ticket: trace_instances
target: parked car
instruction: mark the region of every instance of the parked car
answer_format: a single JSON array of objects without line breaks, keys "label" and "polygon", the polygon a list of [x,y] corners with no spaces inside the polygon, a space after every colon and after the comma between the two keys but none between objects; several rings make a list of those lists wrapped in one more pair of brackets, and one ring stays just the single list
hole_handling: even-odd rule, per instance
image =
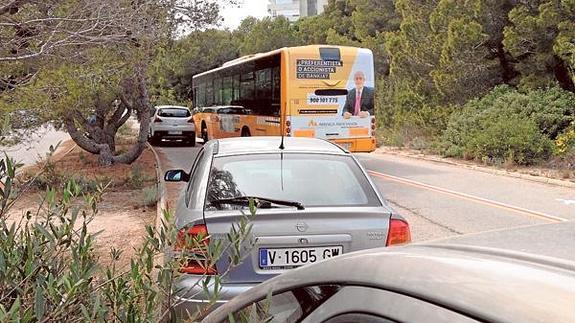
[{"label": "parked car", "polygon": [[[389,207],[363,168],[352,154],[327,141],[310,138],[245,137],[213,140],[203,146],[189,172],[182,170],[169,170],[165,176],[166,181],[190,181],[176,208],[175,223],[181,240],[198,235],[213,237],[226,235],[235,223],[245,214],[249,199],[254,200],[258,208],[257,214],[251,223],[255,244],[243,262],[221,278],[220,304],[272,277],[298,267],[354,251],[410,242],[409,224]],[[194,311],[209,300],[200,283],[207,276],[227,272],[230,267],[227,257],[218,260],[214,268],[192,261],[180,270],[186,273],[177,280],[174,288],[179,312]]]},{"label": "parked car", "polygon": [[285,273],[250,290],[217,309],[205,318],[204,322],[227,322],[230,316],[239,322],[459,322],[575,322],[575,221],[556,224],[540,225],[509,230],[493,231],[426,243],[351,253]]},{"label": "parked car", "polygon": [[158,143],[163,139],[180,140],[192,146],[195,146],[196,140],[196,132],[195,127],[190,110],[186,107],[178,106],[157,106],[155,110],[150,123],[149,136],[149,141],[152,143]]}]

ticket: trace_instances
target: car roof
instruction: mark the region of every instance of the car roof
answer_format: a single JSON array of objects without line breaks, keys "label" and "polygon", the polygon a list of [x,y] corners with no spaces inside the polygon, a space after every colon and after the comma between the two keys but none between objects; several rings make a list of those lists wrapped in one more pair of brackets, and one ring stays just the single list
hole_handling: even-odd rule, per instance
[{"label": "car roof", "polygon": [[215,145],[214,150],[214,155],[234,155],[241,154],[264,153],[296,152],[311,153],[325,153],[346,155],[348,153],[340,147],[328,141],[314,138],[290,137],[283,137],[283,143],[284,149],[280,149],[280,145],[282,141],[282,136],[256,136],[254,137],[248,137],[228,138],[215,140],[213,144]]},{"label": "car roof", "polygon": [[571,254],[575,248],[575,222],[569,222],[489,232],[398,247],[373,249],[341,255],[336,258],[286,272],[248,291],[230,303],[228,309],[241,309],[247,299],[264,298],[270,289],[276,292],[296,287],[339,282],[349,285],[359,285],[384,289],[410,296],[444,307],[482,321],[575,321],[575,262]]}]

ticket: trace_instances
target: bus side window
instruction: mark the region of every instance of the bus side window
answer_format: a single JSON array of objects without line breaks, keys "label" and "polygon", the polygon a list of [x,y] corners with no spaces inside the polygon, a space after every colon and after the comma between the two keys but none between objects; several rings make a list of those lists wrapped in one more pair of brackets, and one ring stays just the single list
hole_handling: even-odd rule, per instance
[{"label": "bus side window", "polygon": [[237,74],[233,76],[233,95],[232,102],[237,102],[240,98],[240,76],[241,75]]},{"label": "bus side window", "polygon": [[197,100],[198,107],[205,107],[206,105],[205,97],[206,89],[206,84],[205,82],[201,82],[198,87]]},{"label": "bus side window", "polygon": [[197,99],[198,95],[198,87],[196,86],[197,87],[193,87],[192,92],[192,100],[194,109],[197,109],[198,107],[198,103]]},{"label": "bus side window", "polygon": [[275,116],[279,116],[280,114],[281,103],[280,99],[281,95],[281,76],[280,67],[278,66],[273,68],[273,72],[272,74],[273,78],[272,85],[272,103],[271,101],[272,112],[271,114]]},{"label": "bus side window", "polygon": [[270,107],[271,103],[272,85],[272,69],[268,68],[256,72],[257,79],[256,82],[256,95],[255,108],[259,111],[259,114],[266,115],[271,115]]},{"label": "bus side window", "polygon": [[241,74],[240,93],[240,101],[242,106],[249,108],[253,108],[252,103],[253,105],[255,93],[255,81],[253,72],[249,72],[247,73]]},{"label": "bus side window", "polygon": [[220,77],[216,76],[214,79],[214,105],[221,105],[223,104],[222,99],[222,80]]},{"label": "bus side window", "polygon": [[223,79],[222,100],[223,105],[230,105],[233,99],[233,83],[232,78],[233,77],[229,76]]},{"label": "bus side window", "polygon": [[212,106],[214,102],[213,87],[212,79],[207,82],[206,91],[206,95],[205,102],[206,106]]}]

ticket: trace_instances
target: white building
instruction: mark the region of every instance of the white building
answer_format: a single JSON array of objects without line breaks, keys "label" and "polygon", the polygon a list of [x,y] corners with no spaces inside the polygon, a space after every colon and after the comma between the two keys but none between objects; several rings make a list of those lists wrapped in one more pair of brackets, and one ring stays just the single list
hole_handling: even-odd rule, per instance
[{"label": "white building", "polygon": [[323,13],[324,9],[328,2],[328,0],[299,0],[299,13],[300,17],[312,16],[317,15]]},{"label": "white building", "polygon": [[268,11],[272,17],[284,16],[291,22],[297,21],[300,17],[300,0],[269,0]]}]

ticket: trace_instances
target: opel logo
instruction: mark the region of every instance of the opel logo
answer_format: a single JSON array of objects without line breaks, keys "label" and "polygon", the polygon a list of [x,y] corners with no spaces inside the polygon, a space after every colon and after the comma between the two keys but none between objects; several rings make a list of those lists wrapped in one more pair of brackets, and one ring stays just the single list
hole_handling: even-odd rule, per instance
[{"label": "opel logo", "polygon": [[296,228],[299,232],[303,232],[307,231],[308,227],[308,225],[307,224],[303,222],[300,222],[296,224]]}]

